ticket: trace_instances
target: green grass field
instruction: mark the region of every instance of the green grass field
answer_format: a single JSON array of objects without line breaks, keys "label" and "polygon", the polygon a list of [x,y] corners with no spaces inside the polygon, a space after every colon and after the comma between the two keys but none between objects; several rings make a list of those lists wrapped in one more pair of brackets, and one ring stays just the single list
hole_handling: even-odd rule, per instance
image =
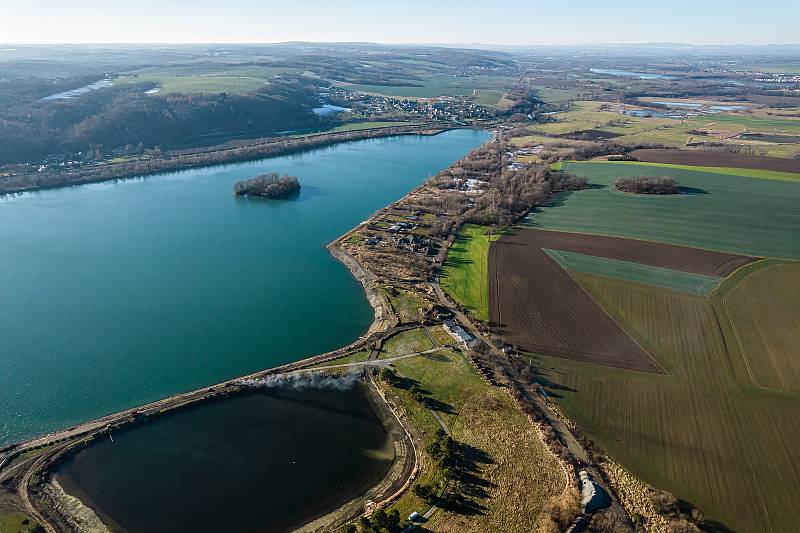
[{"label": "green grass field", "polygon": [[[580,273],[576,277],[587,291],[668,370],[668,375],[660,376],[541,356],[537,358],[545,379],[555,384],[549,389],[569,415],[624,466],[649,483],[672,492],[695,505],[711,517],[738,531],[791,531],[795,526],[794,516],[800,509],[800,502],[788,488],[800,485],[800,462],[797,451],[800,440],[800,394],[771,391],[753,383],[745,361],[727,348],[736,342],[727,326],[721,328],[714,310],[716,294],[724,293],[722,287],[710,300],[644,285]],[[797,311],[800,301],[785,296],[786,273],[780,273],[769,285],[756,277],[751,288],[757,295],[727,303],[766,313],[768,302],[777,300]],[[796,352],[783,352],[785,364],[795,367]],[[781,318],[768,332],[775,333],[790,324]],[[763,355],[749,361],[748,365],[771,365]],[[784,346],[791,333],[784,332],[776,342]],[[723,287],[739,284],[735,274]],[[771,278],[775,275],[767,268],[763,274]],[[771,322],[765,315],[762,325]]]},{"label": "green grass field", "polygon": [[475,95],[472,100],[476,104],[487,106],[496,106],[503,97],[505,93],[503,91],[479,89],[475,91]]},{"label": "green grass field", "polygon": [[[638,165],[646,167],[652,172],[656,169],[660,168],[678,170],[685,170],[710,174],[717,174],[729,176],[734,175],[734,176],[785,181],[800,182],[800,174],[797,173],[756,169],[699,166],[631,161],[623,163],[628,166],[636,166]],[[592,164],[619,164],[619,162],[603,161],[592,161]]]},{"label": "green grass field", "polygon": [[434,98],[440,96],[471,96],[475,90],[492,91],[500,91],[505,92],[506,88],[511,87],[516,81],[513,77],[493,76],[456,77],[444,75],[427,75],[421,80],[410,81],[409,85],[393,86],[340,83],[340,85],[349,89],[365,93],[399,97],[416,98]]},{"label": "green grass field", "polygon": [[490,241],[490,237],[487,233],[489,228],[484,226],[470,225],[465,225],[449,250],[446,261],[443,267],[440,280],[442,288],[457,302],[471,311],[476,318],[485,321],[489,320],[488,283],[488,253]]},{"label": "green grass field", "polygon": [[708,296],[720,282],[722,278],[684,272],[646,265],[571,252],[545,249],[543,250],[563,268],[569,270],[646,284],[700,296]]},{"label": "green grass field", "polygon": [[533,126],[536,130],[551,134],[563,134],[586,130],[599,129],[623,135],[633,134],[656,129],[656,128],[680,124],[680,120],[665,118],[644,118],[624,115],[616,111],[602,110],[603,102],[589,101],[575,101],[569,111],[554,115],[555,121]]},{"label": "green grass field", "polygon": [[742,130],[747,129],[752,132],[800,134],[800,119],[785,117],[776,117],[758,116],[739,113],[731,114],[717,114],[687,121],[690,125],[700,127],[712,123],[716,123],[716,128],[723,128],[737,130]]},{"label": "green grass field", "polygon": [[406,121],[366,121],[362,122],[353,122],[347,123],[337,126],[325,128],[318,128],[306,130],[300,130],[290,135],[293,137],[302,137],[320,134],[321,133],[335,133],[392,127],[415,125],[419,123]]},{"label": "green grass field", "polygon": [[[786,181],[757,179],[739,176],[733,168],[729,175],[684,169],[659,167],[637,164],[598,162],[581,162],[562,165],[566,170],[589,180],[590,188],[559,196],[546,206],[536,210],[525,223],[532,227],[636,238],[744,254],[800,260],[800,218],[797,207],[800,203],[800,184]],[[685,194],[666,196],[626,195],[614,190],[612,184],[617,177],[626,176],[631,177],[643,174],[674,177],[682,187],[688,188]]]},{"label": "green grass field", "polygon": [[[426,530],[441,532],[480,531],[490,532],[530,531],[546,499],[562,490],[565,482],[561,468],[545,447],[532,426],[507,393],[486,383],[461,353],[444,352],[395,362],[399,376],[415,380],[428,396],[443,408],[436,410],[457,441],[474,447],[489,456],[489,461],[481,464],[476,476],[483,481],[486,494],[476,502],[485,509],[475,514],[457,514],[438,509],[425,526]],[[439,479],[424,448],[425,443],[431,440],[440,426],[429,410],[414,399],[406,389],[385,387],[391,398],[397,401],[408,415],[414,432],[423,440],[420,461],[421,469],[416,483],[432,483]],[[404,519],[413,511],[424,513],[430,506],[408,491],[390,508],[397,508]]]},{"label": "green grass field", "polygon": [[403,331],[394,335],[384,342],[380,357],[383,358],[393,357],[432,349],[433,345],[425,332],[423,327],[414,329]]},{"label": "green grass field", "polygon": [[243,94],[248,93],[263,87],[272,78],[278,74],[297,71],[299,69],[224,65],[190,65],[184,66],[149,68],[139,70],[126,74],[133,77],[121,78],[116,83],[154,82],[161,88],[159,95],[179,93],[217,93],[222,92]]}]

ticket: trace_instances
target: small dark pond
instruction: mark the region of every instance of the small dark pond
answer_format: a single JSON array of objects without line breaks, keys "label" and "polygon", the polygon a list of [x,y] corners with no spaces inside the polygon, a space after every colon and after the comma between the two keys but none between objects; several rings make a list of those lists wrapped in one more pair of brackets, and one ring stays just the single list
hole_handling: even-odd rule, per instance
[{"label": "small dark pond", "polygon": [[262,532],[285,531],[331,511],[377,484],[387,473],[394,459],[392,441],[367,400],[364,385],[355,382],[351,388],[308,388],[301,390],[286,386],[270,388],[167,415],[103,439],[76,454],[61,466],[57,476],[65,491],[84,500],[111,529],[133,532],[191,531],[196,532]]}]

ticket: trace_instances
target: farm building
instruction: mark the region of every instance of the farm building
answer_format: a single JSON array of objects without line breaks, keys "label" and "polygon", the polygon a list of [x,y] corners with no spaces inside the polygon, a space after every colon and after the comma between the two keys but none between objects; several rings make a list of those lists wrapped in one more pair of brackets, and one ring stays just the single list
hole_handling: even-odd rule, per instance
[{"label": "farm building", "polygon": [[454,339],[468,347],[475,343],[476,338],[455,322],[451,320],[444,321],[444,328]]}]

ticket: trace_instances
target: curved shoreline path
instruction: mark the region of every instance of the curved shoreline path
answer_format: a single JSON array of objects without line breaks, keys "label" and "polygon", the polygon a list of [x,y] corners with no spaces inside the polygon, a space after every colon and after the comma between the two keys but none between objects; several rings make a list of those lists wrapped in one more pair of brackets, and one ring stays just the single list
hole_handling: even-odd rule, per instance
[{"label": "curved shoreline path", "polygon": [[[338,348],[355,340],[368,328],[374,314],[356,278],[324,248],[326,244],[486,140],[488,132],[458,129],[435,136],[405,136],[346,143],[311,152],[252,162],[152,176],[147,178],[53,190],[0,199],[0,250],[0,281],[4,290],[0,309],[0,446],[161,398]],[[232,182],[267,171],[286,172],[300,176],[304,185],[299,198],[285,203],[231,197]]]}]

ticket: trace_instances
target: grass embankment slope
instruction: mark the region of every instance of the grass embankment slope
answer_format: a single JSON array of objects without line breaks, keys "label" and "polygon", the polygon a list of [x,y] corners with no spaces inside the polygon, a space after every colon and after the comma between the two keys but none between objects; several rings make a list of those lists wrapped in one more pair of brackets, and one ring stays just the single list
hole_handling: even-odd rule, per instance
[{"label": "grass embankment slope", "polygon": [[478,319],[486,322],[489,318],[488,275],[488,254],[489,246],[493,236],[488,235],[489,227],[474,225],[465,225],[448,251],[447,256],[440,279],[441,286],[456,302],[468,309]]},{"label": "grass embankment slope", "polygon": [[[651,484],[672,491],[731,528],[744,531],[794,531],[800,506],[792,488],[800,486],[800,368],[797,358],[800,326],[800,262],[769,258],[739,269],[706,298],[650,285],[587,273],[572,273],[581,286],[660,363],[668,375],[652,375],[544,356],[538,358],[544,377],[555,385],[550,390],[571,417],[625,466]],[[566,165],[570,171],[588,178],[595,187],[566,196],[532,216],[532,225],[543,228],[626,236],[728,251],[797,259],[800,255],[800,219],[796,206],[800,204],[800,183],[659,167],[648,173],[675,176],[682,186],[697,189],[689,194],[659,198],[619,194],[608,187],[616,177],[643,174],[642,165],[585,163]]]},{"label": "grass embankment slope", "polygon": [[[409,390],[382,384],[391,400],[401,405],[415,434],[421,438],[421,471],[416,483],[435,483],[440,477],[424,449],[426,443],[432,441],[440,425],[428,408],[433,408],[450,430],[454,439],[472,448],[476,459],[475,481],[471,486],[477,493],[469,499],[477,513],[459,513],[439,509],[425,526],[428,530],[440,532],[528,532],[536,519],[546,499],[562,490],[566,481],[560,465],[545,447],[529,420],[524,416],[507,393],[486,383],[462,354],[457,352],[440,353],[397,361],[395,366],[400,377],[416,383],[429,399],[427,406],[415,400]],[[391,507],[398,509],[403,519],[414,511],[423,513],[430,507],[409,490]]]},{"label": "grass embankment slope", "polygon": [[[589,179],[590,189],[560,195],[546,206],[535,211],[529,221],[530,227],[586,233],[628,237],[730,252],[772,257],[800,259],[800,240],[797,236],[800,229],[797,207],[800,203],[800,183],[742,177],[733,172],[729,175],[625,163],[580,162],[563,164],[564,170]],[[674,177],[686,193],[667,197],[623,194],[613,189],[613,181],[619,177],[632,177],[643,174]]]}]

